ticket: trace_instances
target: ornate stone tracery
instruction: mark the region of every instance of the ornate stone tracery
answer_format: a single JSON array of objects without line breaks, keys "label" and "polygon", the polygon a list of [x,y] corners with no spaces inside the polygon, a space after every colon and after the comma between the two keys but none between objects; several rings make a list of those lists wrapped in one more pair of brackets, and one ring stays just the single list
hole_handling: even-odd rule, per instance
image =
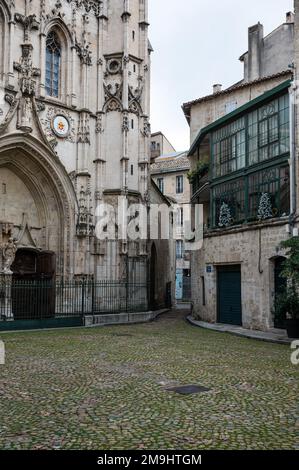
[{"label": "ornate stone tracery", "polygon": [[104,110],[108,112],[111,111],[122,111],[122,91],[123,87],[122,83],[117,83],[117,82],[113,84],[108,84],[108,85],[104,83],[104,87],[105,99]]},{"label": "ornate stone tracery", "polygon": [[72,4],[76,7],[74,8],[80,9],[84,8],[87,13],[93,11],[96,15],[100,15],[102,8],[102,4],[104,3],[100,0],[66,0],[68,4]]}]

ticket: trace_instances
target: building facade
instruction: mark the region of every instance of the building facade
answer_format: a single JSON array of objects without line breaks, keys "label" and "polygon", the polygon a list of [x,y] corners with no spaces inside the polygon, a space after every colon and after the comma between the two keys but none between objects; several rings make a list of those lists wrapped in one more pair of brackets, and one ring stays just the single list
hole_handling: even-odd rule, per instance
[{"label": "building facade", "polygon": [[177,301],[190,300],[191,296],[191,276],[190,253],[185,250],[185,240],[183,228],[184,224],[184,215],[187,211],[190,203],[190,183],[188,177],[188,173],[190,169],[190,163],[186,152],[172,152],[172,153],[159,156],[155,160],[151,165],[151,173],[152,177],[162,194],[164,194],[175,208],[176,226],[175,242],[176,244],[176,289],[175,296]]},{"label": "building facade", "polygon": [[[203,249],[192,253],[192,298],[194,305],[194,316],[205,321],[241,325],[247,328],[262,330],[284,327],[284,319],[275,317],[274,302],[281,285],[280,271],[285,254],[279,246],[282,241],[297,233],[295,190],[294,142],[293,67],[289,67],[294,61],[294,16],[288,12],[286,23],[264,39],[260,23],[249,29],[249,50],[243,57],[245,65],[244,79],[225,90],[215,85],[213,94],[185,104],[183,108],[191,130],[191,147],[189,153],[193,175],[191,200],[195,204],[203,204],[205,231]],[[269,49],[280,51],[279,61],[273,53],[271,63]]]},{"label": "building facade", "polygon": [[[0,270],[31,274],[31,279],[48,274],[58,278],[104,280],[121,279],[125,276],[147,283],[152,241],[145,240],[131,241],[120,235],[116,217],[119,198],[124,198],[128,205],[141,203],[148,207],[151,197],[150,166],[150,55],[152,50],[148,38],[148,0],[83,0],[15,0],[0,0],[0,241],[2,253]],[[107,207],[104,223],[99,209],[104,203]],[[167,266],[164,285],[170,280],[170,267]]]},{"label": "building facade", "polygon": [[176,152],[175,148],[172,145],[162,132],[151,133],[151,162],[152,162],[158,157]]}]

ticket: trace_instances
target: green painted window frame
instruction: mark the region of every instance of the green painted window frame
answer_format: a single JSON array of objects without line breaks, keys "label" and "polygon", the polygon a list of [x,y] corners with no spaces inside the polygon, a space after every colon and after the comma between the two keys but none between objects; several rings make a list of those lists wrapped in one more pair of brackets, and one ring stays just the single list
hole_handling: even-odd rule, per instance
[{"label": "green painted window frame", "polygon": [[211,190],[211,212],[212,228],[217,228],[219,225],[219,214],[222,203],[228,204],[231,210],[232,219],[232,225],[237,225],[254,221],[258,219],[258,211],[260,198],[263,193],[268,193],[271,200],[273,211],[273,217],[280,217],[289,215],[290,209],[290,174],[289,167],[285,162],[278,165],[265,167],[249,173],[223,182],[214,186]]},{"label": "green painted window frame", "polygon": [[[289,96],[287,92],[267,103],[260,106],[243,116],[242,116],[212,132],[210,142],[212,159],[211,172],[212,180],[230,175],[244,168],[259,164],[271,159],[280,157],[285,154],[289,154],[290,141],[289,130]],[[278,124],[275,126],[270,124],[274,122]]]},{"label": "green painted window frame", "polygon": [[[290,142],[289,123],[289,92],[284,92],[270,101],[259,105],[242,116],[210,133],[211,168],[210,181],[211,194],[210,217],[211,228],[218,228],[219,203],[218,198],[230,205],[234,201],[238,201],[238,207],[233,209],[233,224],[247,223],[257,219],[258,202],[262,193],[266,191],[270,195],[273,208],[273,217],[288,215],[290,210],[290,200],[286,205],[286,194],[289,195],[290,188],[289,177],[282,176],[284,171],[289,171]],[[245,150],[245,164],[240,168],[230,167],[227,173],[216,177],[214,173],[215,163],[215,136],[221,136],[233,140],[237,134],[244,128],[246,133]],[[259,175],[266,175],[268,171],[281,175],[272,178],[268,183],[263,179],[256,189],[254,198],[250,183],[254,177],[259,178]],[[256,146],[251,145],[252,134],[250,129],[254,124],[259,129],[254,137]],[[273,112],[264,112],[274,104]],[[278,126],[270,126],[274,117]],[[265,136],[259,130],[260,126],[264,126]],[[257,158],[252,158],[252,151],[256,151]],[[280,183],[286,178],[286,186]]]}]

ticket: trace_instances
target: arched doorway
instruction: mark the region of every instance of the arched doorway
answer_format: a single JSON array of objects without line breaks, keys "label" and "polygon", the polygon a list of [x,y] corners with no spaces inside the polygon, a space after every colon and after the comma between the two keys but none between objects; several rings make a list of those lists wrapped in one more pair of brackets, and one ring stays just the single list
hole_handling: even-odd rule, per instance
[{"label": "arched doorway", "polygon": [[20,247],[34,247],[44,251],[53,251],[56,255],[56,274],[61,277],[67,277],[72,273],[74,261],[71,256],[73,239],[73,234],[75,230],[75,219],[77,199],[73,185],[65,169],[58,159],[53,157],[50,149],[31,135],[11,134],[0,138],[0,183],[3,195],[0,199],[0,214],[6,214],[4,218],[0,216],[0,222],[9,224],[13,227],[12,236]]},{"label": "arched doorway", "polygon": [[56,261],[54,252],[43,252],[29,248],[20,248],[17,252],[13,265],[10,267],[13,273],[11,299],[12,297],[12,311],[14,320],[23,320],[45,318],[53,318],[55,315],[55,265]]},{"label": "arched doorway", "polygon": [[[283,264],[286,258],[282,257],[278,257],[274,259],[274,289],[275,301],[278,297],[284,290],[286,288],[287,280],[281,276],[283,269]],[[278,317],[275,313],[274,318],[274,326],[275,328],[284,329],[285,327],[285,322],[286,318],[285,316],[281,317]]]},{"label": "arched doorway", "polygon": [[156,278],[157,256],[157,252],[155,244],[153,243],[151,248],[150,263],[150,274],[149,278],[150,282],[149,287],[149,300],[150,308],[153,310],[157,309],[156,308]]}]

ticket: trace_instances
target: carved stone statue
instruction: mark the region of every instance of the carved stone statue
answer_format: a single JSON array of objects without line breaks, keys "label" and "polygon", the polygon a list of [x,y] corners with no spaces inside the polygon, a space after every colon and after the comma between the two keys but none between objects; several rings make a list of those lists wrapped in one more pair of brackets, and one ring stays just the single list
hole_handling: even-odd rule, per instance
[{"label": "carved stone statue", "polygon": [[12,270],[11,272],[11,267],[15,259],[16,254],[17,250],[17,247],[13,238],[9,238],[9,239],[6,245],[4,245],[2,253],[3,258],[4,262],[3,269],[3,274],[13,274]]}]

